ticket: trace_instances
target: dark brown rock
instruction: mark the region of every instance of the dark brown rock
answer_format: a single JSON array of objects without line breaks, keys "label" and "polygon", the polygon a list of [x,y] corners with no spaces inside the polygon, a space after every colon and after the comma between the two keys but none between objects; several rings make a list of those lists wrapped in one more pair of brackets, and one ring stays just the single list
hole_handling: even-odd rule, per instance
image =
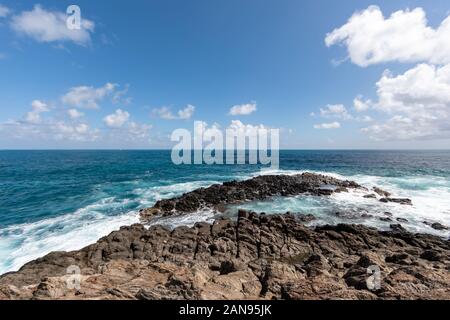
[{"label": "dark brown rock", "polygon": [[378,195],[383,197],[385,198],[389,198],[391,195],[392,194],[388,192],[381,189],[377,187],[373,187],[373,191],[378,194]]},{"label": "dark brown rock", "polygon": [[379,201],[387,203],[387,202],[391,202],[396,203],[403,205],[412,205],[412,203],[411,199],[403,198],[389,198],[385,197],[387,198],[381,198]]},{"label": "dark brown rock", "polygon": [[151,208],[140,211],[140,215],[144,221],[148,221],[158,215],[165,216],[192,212],[204,208],[212,208],[218,210],[223,209],[224,204],[238,203],[249,200],[262,200],[274,196],[292,196],[307,193],[322,196],[327,196],[337,192],[344,192],[351,188],[362,188],[358,184],[352,181],[345,181],[323,175],[307,173],[296,175],[272,175],[260,176],[244,181],[232,181],[214,185],[207,188],[201,188],[185,194],[179,197],[171,199],[160,200]]},{"label": "dark brown rock", "polygon": [[[250,212],[241,212],[239,220],[217,219],[214,224],[198,223],[193,228],[182,227],[171,230],[156,225],[147,229],[140,224],[122,228],[101,239],[96,243],[78,251],[70,252],[55,252],[25,265],[20,271],[0,276],[0,298],[7,299],[356,299],[450,299],[450,275],[448,269],[450,253],[450,242],[431,235],[413,234],[394,224],[393,231],[380,231],[360,225],[341,224],[334,226],[306,227],[293,215],[260,215]],[[381,290],[372,291],[367,288],[368,267],[378,266],[382,274]],[[66,268],[71,265],[78,265],[81,270],[80,290],[68,289]]]},{"label": "dark brown rock", "polygon": [[449,228],[439,223],[434,223],[430,225],[432,226],[431,227],[436,230],[448,230]]}]

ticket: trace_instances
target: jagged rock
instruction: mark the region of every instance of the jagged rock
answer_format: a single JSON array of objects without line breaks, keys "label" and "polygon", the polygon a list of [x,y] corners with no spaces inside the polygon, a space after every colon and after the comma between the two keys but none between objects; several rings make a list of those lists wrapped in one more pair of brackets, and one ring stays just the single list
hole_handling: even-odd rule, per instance
[{"label": "jagged rock", "polygon": [[[56,252],[26,264],[17,272],[9,273],[0,277],[0,298],[5,299],[393,299],[450,299],[450,242],[435,236],[410,233],[396,225],[392,231],[381,231],[360,225],[341,224],[334,226],[307,227],[293,215],[259,215],[253,212],[241,211],[237,220],[219,219],[212,224],[200,223],[191,228],[181,227],[171,230],[158,225],[147,228],[140,224],[124,227],[102,238],[98,242],[80,250],[71,252]],[[381,289],[373,291],[367,288],[368,267],[377,266],[381,269]],[[67,266],[76,265],[81,268],[80,289],[67,288]]]},{"label": "jagged rock", "polygon": [[[200,222],[191,228],[183,226],[172,230],[158,225],[147,228],[141,224],[123,227],[81,250],[70,252],[54,252],[25,265],[18,271],[0,276],[0,299],[243,299],[450,299],[450,241],[431,235],[410,233],[399,224],[390,224],[391,231],[381,231],[360,225],[346,224],[310,228],[304,225],[316,218],[312,215],[267,215],[239,209],[236,219],[218,218],[211,224]],[[350,188],[363,188],[354,182],[340,180],[320,175],[306,173],[293,176],[263,176],[240,182],[234,181],[195,190],[176,198],[158,201],[153,208],[141,210],[140,214],[145,222],[154,217],[186,213],[205,208],[222,209],[228,204],[251,200],[260,200],[273,196],[287,196],[305,193],[322,196],[338,192],[346,192]],[[367,280],[373,267],[380,269],[382,281],[380,289],[368,290]],[[80,268],[79,288],[72,288],[67,285],[72,276],[67,273],[67,268],[74,265]],[[411,200],[391,198],[389,193],[374,187],[374,192],[384,197],[379,201],[411,204]],[[352,218],[371,217],[368,212],[338,212],[339,217]],[[437,223],[428,224],[444,231],[446,227]],[[386,213],[385,221],[391,221],[392,214]]]},{"label": "jagged rock", "polygon": [[298,216],[297,214],[297,219],[302,222],[306,223],[316,220],[316,217],[314,215],[310,214],[299,214]]},{"label": "jagged rock", "polygon": [[391,224],[390,227],[392,230],[399,232],[406,232],[406,231],[401,224]]},{"label": "jagged rock", "polygon": [[423,221],[423,224],[427,225],[431,227],[436,230],[448,230],[449,228],[445,226],[440,223],[436,222]]},{"label": "jagged rock", "polygon": [[379,201],[386,203],[390,202],[397,203],[403,205],[412,205],[412,201],[411,199],[403,198],[391,198],[385,197],[387,198],[381,198]]},{"label": "jagged rock", "polygon": [[385,198],[389,198],[391,195],[392,194],[388,192],[381,189],[377,187],[373,187],[373,191],[378,194],[378,195],[383,197]]},{"label": "jagged rock", "polygon": [[333,194],[335,192],[344,192],[351,188],[362,188],[356,182],[340,180],[332,177],[317,174],[307,173],[296,175],[272,175],[260,176],[244,181],[231,181],[213,185],[207,188],[201,188],[185,194],[179,197],[170,199],[160,200],[151,208],[142,210],[140,214],[144,222],[149,220],[157,215],[166,216],[191,212],[205,208],[211,208],[219,210],[226,204],[237,203],[250,200],[262,200],[274,196],[292,196],[307,193],[320,196],[325,196]]},{"label": "jagged rock", "polygon": [[423,259],[431,261],[441,261],[443,258],[442,253],[441,255],[438,251],[432,250],[427,250],[423,252],[420,257]]},{"label": "jagged rock", "polygon": [[449,228],[439,223],[434,223],[430,225],[432,226],[431,227],[436,230],[448,230]]}]

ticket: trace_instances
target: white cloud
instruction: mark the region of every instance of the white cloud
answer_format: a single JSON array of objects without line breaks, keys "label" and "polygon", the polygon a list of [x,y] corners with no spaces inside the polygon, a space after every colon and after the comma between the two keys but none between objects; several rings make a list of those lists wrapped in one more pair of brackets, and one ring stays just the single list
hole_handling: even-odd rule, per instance
[{"label": "white cloud", "polygon": [[114,145],[118,143],[122,145],[125,143],[132,143],[130,144],[125,144],[128,146],[134,145],[137,143],[144,143],[146,146],[150,141],[150,130],[152,129],[152,125],[148,124],[140,124],[132,121],[128,121],[119,127],[111,127],[111,130],[108,131],[104,137],[104,143]]},{"label": "white cloud", "polygon": [[76,29],[72,30],[66,27],[66,22],[67,16],[64,12],[48,11],[39,5],[35,5],[31,11],[25,11],[11,18],[11,28],[18,33],[28,36],[39,42],[44,42],[48,43],[53,42],[63,42],[70,41],[83,46],[90,44],[91,40],[91,33],[94,31],[95,23],[82,17],[81,24],[81,29]]},{"label": "white cloud", "polygon": [[153,109],[153,113],[159,117],[163,119],[170,120],[176,119],[175,118],[175,117],[172,113],[168,107],[163,107],[159,108]]},{"label": "white cloud", "polygon": [[320,108],[320,115],[323,117],[330,118],[335,117],[333,118],[338,118],[346,120],[352,119],[353,118],[348,112],[344,105],[340,104],[329,104],[324,108]]},{"label": "white cloud", "polygon": [[129,120],[130,116],[128,112],[118,109],[114,113],[109,115],[104,118],[106,128],[102,131],[96,128],[92,129],[89,124],[84,121],[79,121],[83,114],[75,108],[66,110],[67,114],[70,118],[67,122],[61,119],[60,112],[52,113],[47,118],[41,118],[41,113],[53,111],[46,103],[35,99],[32,103],[32,110],[27,113],[24,120],[9,120],[0,124],[0,132],[3,140],[9,143],[15,143],[15,141],[29,145],[51,145],[52,142],[63,143],[69,147],[71,146],[68,142],[85,143],[96,143],[102,147],[106,146],[115,147],[133,146],[138,145],[142,147],[146,145],[150,142],[150,131],[153,127],[148,124],[140,124]]},{"label": "white cloud", "polygon": [[107,83],[103,87],[97,88],[90,86],[80,86],[71,88],[61,99],[64,104],[80,108],[86,108],[95,109],[99,108],[98,103],[102,101],[105,97],[111,94],[116,90],[117,84]]},{"label": "white cloud", "polygon": [[364,10],[356,13],[342,26],[327,34],[325,42],[328,47],[337,44],[344,44],[352,62],[360,66],[365,67],[374,64],[392,61],[405,62],[428,62],[434,64],[441,64],[450,63],[450,15],[445,19],[437,29],[428,26],[425,12],[421,7],[413,10],[401,10],[393,13],[389,18],[385,18],[379,7],[371,6]]},{"label": "white cloud", "polygon": [[40,115],[41,113],[50,111],[47,104],[39,100],[34,100],[31,105],[32,107],[32,111],[28,112],[26,116],[26,121],[32,123],[38,123],[42,120]]},{"label": "white cloud", "polygon": [[239,105],[232,106],[229,112],[229,115],[235,116],[240,115],[248,115],[256,111],[257,110],[257,106],[255,102],[253,102],[251,103]]},{"label": "white cloud", "polygon": [[95,129],[91,130],[89,126],[86,123],[68,124],[62,121],[58,121],[55,123],[50,125],[54,140],[84,141],[96,141],[99,137],[99,130]]},{"label": "white cloud", "polygon": [[0,18],[3,18],[9,15],[11,11],[10,10],[10,9],[5,6],[1,4],[0,5]]},{"label": "white cloud", "polygon": [[333,122],[329,123],[325,123],[319,124],[314,125],[314,128],[317,129],[337,129],[341,127],[341,124],[338,122]]},{"label": "white cloud", "polygon": [[115,128],[119,128],[123,126],[129,119],[130,116],[129,113],[120,109],[117,109],[114,113],[107,116],[104,119],[105,124],[109,127]]},{"label": "white cloud", "polygon": [[139,124],[134,122],[130,122],[127,129],[128,129],[129,138],[132,140],[141,140],[148,139],[149,137],[149,133],[152,128],[152,125],[146,124]]},{"label": "white cloud", "polygon": [[195,110],[195,107],[192,105],[188,105],[187,107],[181,110],[179,110],[177,114],[179,119],[190,119],[192,116]]},{"label": "white cloud", "polygon": [[79,142],[94,141],[98,139],[100,135],[99,129],[91,129],[87,124],[83,123],[68,124],[62,121],[57,121],[52,119],[47,121],[33,122],[27,122],[11,120],[5,123],[0,123],[0,132],[9,139],[17,139],[23,141],[38,141],[48,143],[51,141],[77,141]]},{"label": "white cloud", "polygon": [[[371,116],[365,115],[359,116],[355,116],[349,113],[345,106],[341,104],[329,104],[324,108],[320,108],[320,117],[331,119],[330,118],[352,121],[363,122],[371,122],[372,120]],[[340,123],[336,122],[331,123],[327,123],[319,124],[314,127],[317,129],[330,129],[336,126],[340,127]],[[361,106],[361,104],[366,103],[372,103],[369,99],[365,102],[362,102],[359,97],[354,100],[355,106],[359,112],[369,109],[364,109],[365,106]],[[312,113],[312,117],[316,114]]]},{"label": "white cloud", "polygon": [[70,118],[75,119],[76,119],[80,118],[84,116],[84,113],[81,112],[76,109],[72,108],[72,109],[67,110],[67,112]]},{"label": "white cloud", "polygon": [[373,108],[391,117],[386,121],[377,123],[361,130],[377,140],[433,139],[438,138],[450,138],[450,64],[440,67],[425,64],[421,64],[396,77],[389,72],[385,72],[381,79],[377,83],[378,100]]},{"label": "white cloud", "polygon": [[195,106],[189,104],[183,109],[178,110],[177,115],[174,115],[168,107],[164,107],[153,109],[153,113],[162,119],[169,120],[186,120],[191,118],[195,110]]},{"label": "white cloud", "polygon": [[363,100],[363,97],[361,96],[357,96],[353,101],[354,108],[357,112],[361,112],[369,110],[372,103],[372,101],[370,100]]}]

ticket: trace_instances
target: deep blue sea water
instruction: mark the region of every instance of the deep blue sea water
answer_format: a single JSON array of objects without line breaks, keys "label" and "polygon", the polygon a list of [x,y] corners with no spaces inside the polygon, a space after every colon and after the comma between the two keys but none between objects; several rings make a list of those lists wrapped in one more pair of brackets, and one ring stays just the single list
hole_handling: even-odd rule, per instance
[{"label": "deep blue sea water", "polygon": [[[137,211],[141,208],[150,207],[159,199],[176,196],[199,187],[234,179],[244,179],[260,174],[261,167],[252,165],[187,165],[177,166],[171,163],[170,151],[0,151],[0,273],[15,270],[27,262],[55,250],[75,250],[91,243],[121,226],[139,221]],[[280,151],[280,170],[264,171],[263,174],[293,174],[307,171],[324,173],[356,181],[368,187],[379,186],[397,195],[412,198],[414,205],[410,207],[393,204],[384,204],[376,200],[363,198],[361,194],[356,192],[337,194],[327,198],[303,196],[286,199],[275,198],[264,202],[248,203],[239,206],[269,213],[286,212],[314,213],[319,219],[313,224],[348,222],[362,223],[386,229],[390,223],[378,220],[388,211],[394,215],[393,219],[401,217],[410,220],[403,225],[412,231],[426,232],[448,237],[450,233],[445,231],[437,231],[424,224],[423,221],[440,222],[450,226],[450,151]],[[157,222],[171,226],[190,225],[198,221],[209,221],[217,212],[199,212],[188,216],[165,219]],[[348,212],[348,217],[337,217],[336,212]],[[372,218],[360,218],[361,212],[371,214]],[[230,206],[228,214],[233,215],[238,208]]]}]

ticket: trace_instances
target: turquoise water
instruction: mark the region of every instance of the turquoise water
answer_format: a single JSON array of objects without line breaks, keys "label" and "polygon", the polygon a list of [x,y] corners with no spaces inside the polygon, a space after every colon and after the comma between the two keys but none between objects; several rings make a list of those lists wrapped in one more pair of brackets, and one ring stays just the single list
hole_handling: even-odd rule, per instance
[{"label": "turquoise water", "polygon": [[[75,250],[93,242],[121,226],[138,222],[137,210],[151,206],[159,199],[172,197],[197,188],[232,179],[245,179],[262,173],[259,166],[239,165],[192,165],[174,166],[170,159],[170,151],[0,151],[0,273],[18,269],[24,263],[55,250]],[[348,222],[356,222],[387,229],[390,223],[378,220],[387,211],[393,213],[393,218],[405,218],[410,221],[403,225],[412,231],[432,233],[449,237],[450,233],[437,231],[424,224],[424,220],[450,225],[450,151],[280,151],[280,169],[276,171],[264,171],[263,174],[293,174],[307,171],[324,173],[354,180],[368,187],[376,185],[392,192],[395,196],[410,197],[415,205],[410,207],[393,204],[384,204],[372,199],[364,199],[362,193],[355,192],[338,194],[325,198],[306,196],[284,199],[276,198],[262,202],[248,203],[238,206],[270,213],[287,212],[313,213],[319,218],[312,224]],[[218,213],[205,211],[182,217],[174,217],[157,222],[171,226],[190,225],[198,221],[209,221]],[[227,214],[233,215],[238,208],[230,207]],[[338,211],[345,215],[335,215]]]}]

